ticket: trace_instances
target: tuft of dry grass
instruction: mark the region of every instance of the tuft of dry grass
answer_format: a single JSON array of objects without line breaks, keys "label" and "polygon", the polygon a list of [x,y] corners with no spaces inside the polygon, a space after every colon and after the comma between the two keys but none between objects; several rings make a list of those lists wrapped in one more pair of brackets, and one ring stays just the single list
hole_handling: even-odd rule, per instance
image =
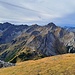
[{"label": "tuft of dry grass", "polygon": [[50,57],[42,58],[44,59],[35,60],[31,60],[19,63],[15,64],[17,65],[13,67],[4,68],[0,69],[0,75],[75,75],[75,54],[66,54],[62,55],[59,55]]}]

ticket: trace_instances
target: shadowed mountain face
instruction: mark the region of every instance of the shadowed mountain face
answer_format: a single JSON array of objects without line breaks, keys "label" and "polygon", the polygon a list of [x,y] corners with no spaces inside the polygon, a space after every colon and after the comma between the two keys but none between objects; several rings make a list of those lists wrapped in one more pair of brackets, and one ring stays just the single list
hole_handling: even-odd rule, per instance
[{"label": "shadowed mountain face", "polygon": [[0,24],[0,35],[1,33],[0,38],[0,43],[6,43],[11,42],[11,40],[15,38],[17,36],[21,34],[23,30],[24,30],[29,27],[26,25],[22,25],[18,26],[10,24],[11,23],[5,22],[7,23]]},{"label": "shadowed mountain face", "polygon": [[2,23],[4,24],[0,24],[0,59],[6,61],[15,62],[26,61],[24,60],[35,59],[42,58],[42,57],[55,55],[67,53],[66,45],[67,46],[71,46],[72,44],[75,48],[75,43],[74,40],[75,42],[74,38],[75,36],[74,32],[70,32],[66,29],[56,26],[54,23],[50,23],[44,26],[40,26],[36,24],[34,25],[29,26],[25,25],[18,25],[20,26],[9,24],[11,23]]}]

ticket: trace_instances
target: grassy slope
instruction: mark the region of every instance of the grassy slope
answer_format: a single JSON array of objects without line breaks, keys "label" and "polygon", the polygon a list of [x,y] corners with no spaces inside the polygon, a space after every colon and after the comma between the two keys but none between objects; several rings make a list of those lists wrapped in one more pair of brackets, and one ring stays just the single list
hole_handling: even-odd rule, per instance
[{"label": "grassy slope", "polygon": [[33,60],[23,62],[19,63],[17,63],[17,66],[6,68],[0,69],[0,75],[75,75],[75,54],[67,54],[63,55],[60,55],[56,56],[48,57],[41,59],[33,61]]}]

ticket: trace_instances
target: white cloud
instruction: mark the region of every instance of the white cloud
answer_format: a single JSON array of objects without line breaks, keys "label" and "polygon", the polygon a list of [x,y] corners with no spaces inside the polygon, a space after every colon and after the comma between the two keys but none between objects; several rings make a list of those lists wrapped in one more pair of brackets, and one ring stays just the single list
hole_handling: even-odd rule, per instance
[{"label": "white cloud", "polygon": [[[3,0],[0,0],[0,21],[3,22],[8,21],[8,22],[23,23],[43,23],[41,24],[51,21],[56,21],[54,22],[58,21],[57,23],[61,23],[59,21],[60,21],[59,19],[69,15],[70,14],[74,13],[75,11],[75,1],[73,0],[58,0],[60,1],[52,0],[5,0],[7,1]],[[61,20],[63,20],[62,18]],[[70,19],[69,20],[70,22]]]}]

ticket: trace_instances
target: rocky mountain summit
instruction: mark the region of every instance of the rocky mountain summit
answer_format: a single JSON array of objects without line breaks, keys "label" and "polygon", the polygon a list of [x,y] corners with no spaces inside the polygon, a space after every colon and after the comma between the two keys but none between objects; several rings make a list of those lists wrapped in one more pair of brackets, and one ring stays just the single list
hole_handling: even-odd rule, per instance
[{"label": "rocky mountain summit", "polygon": [[54,24],[55,23],[50,23],[46,25],[42,26],[40,26],[36,24],[30,26],[26,25],[13,25],[7,22],[6,23],[0,24],[0,59],[5,61],[14,62],[14,63],[17,62],[23,61],[31,59],[36,59],[48,56],[51,56],[60,54],[64,54],[69,52],[67,47],[70,46],[71,46],[75,47],[75,33],[64,28],[59,27]]}]

